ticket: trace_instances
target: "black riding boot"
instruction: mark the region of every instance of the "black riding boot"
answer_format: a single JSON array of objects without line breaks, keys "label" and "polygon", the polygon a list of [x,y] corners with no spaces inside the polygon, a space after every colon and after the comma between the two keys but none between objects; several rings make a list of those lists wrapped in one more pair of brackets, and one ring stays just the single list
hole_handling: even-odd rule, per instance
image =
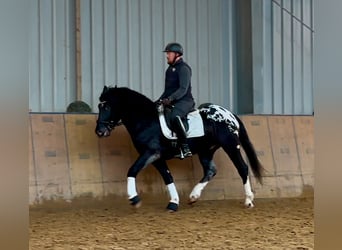
[{"label": "black riding boot", "polygon": [[178,115],[175,120],[173,126],[174,130],[177,135],[178,141],[177,139],[178,147],[179,145],[181,151],[179,157],[180,158],[182,159],[186,157],[192,156],[192,154],[189,147],[187,143],[186,134],[186,132],[180,117]]}]

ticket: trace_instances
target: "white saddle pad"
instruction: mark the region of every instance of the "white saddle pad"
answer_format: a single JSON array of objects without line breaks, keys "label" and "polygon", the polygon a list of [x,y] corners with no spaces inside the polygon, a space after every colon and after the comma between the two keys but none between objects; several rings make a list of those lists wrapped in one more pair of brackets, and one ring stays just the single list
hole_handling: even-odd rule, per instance
[{"label": "white saddle pad", "polygon": [[[204,128],[202,118],[199,112],[199,110],[195,110],[187,115],[188,122],[189,126],[189,128],[187,132],[187,138],[197,137],[204,136]],[[159,118],[162,131],[162,132],[166,138],[171,139],[177,139],[177,137],[175,133],[171,131],[167,125],[163,112],[162,112],[160,113],[159,114]]]}]

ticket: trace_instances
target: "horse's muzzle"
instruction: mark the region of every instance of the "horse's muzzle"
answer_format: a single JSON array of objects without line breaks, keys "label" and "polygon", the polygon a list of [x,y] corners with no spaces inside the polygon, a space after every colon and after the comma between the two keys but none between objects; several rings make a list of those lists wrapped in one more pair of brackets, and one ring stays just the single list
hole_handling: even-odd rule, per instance
[{"label": "horse's muzzle", "polygon": [[110,130],[106,128],[102,129],[96,129],[95,132],[96,133],[98,137],[105,137],[110,136]]}]

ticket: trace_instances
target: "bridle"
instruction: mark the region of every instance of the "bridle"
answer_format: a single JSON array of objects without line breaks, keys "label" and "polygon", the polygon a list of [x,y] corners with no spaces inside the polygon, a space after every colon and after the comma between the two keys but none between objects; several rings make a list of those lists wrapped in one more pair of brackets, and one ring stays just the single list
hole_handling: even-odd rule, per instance
[{"label": "bridle", "polygon": [[[110,130],[113,130],[114,128],[123,124],[121,120],[121,119],[116,123],[113,121],[112,120],[108,121],[101,121],[97,120],[97,123],[100,124],[104,125],[105,126]],[[101,102],[100,101],[99,106],[100,104],[104,104],[107,102],[105,101]]]},{"label": "bridle", "polygon": [[108,128],[108,129],[113,130],[115,127],[120,126],[123,124],[121,120],[121,119],[116,123],[113,122],[115,121],[101,121],[97,120],[98,125],[99,124],[102,124]]}]

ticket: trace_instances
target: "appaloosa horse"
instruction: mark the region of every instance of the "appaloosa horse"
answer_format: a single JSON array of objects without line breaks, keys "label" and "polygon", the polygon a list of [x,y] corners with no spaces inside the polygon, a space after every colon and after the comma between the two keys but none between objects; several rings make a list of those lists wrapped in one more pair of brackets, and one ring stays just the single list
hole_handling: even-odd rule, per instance
[{"label": "appaloosa horse", "polygon": [[[179,150],[175,145],[174,141],[166,138],[162,132],[161,125],[159,118],[163,117],[162,113],[158,113],[155,103],[145,96],[133,90],[123,87],[105,87],[100,97],[98,120],[95,131],[99,137],[109,136],[111,131],[120,123],[124,125],[130,135],[134,145],[140,156],[129,169],[127,175],[127,190],[128,198],[133,206],[140,206],[140,199],[136,190],[136,184],[135,180],[138,173],[145,167],[151,164],[159,171],[164,181],[170,196],[170,200],[168,204],[167,209],[171,211],[177,211],[179,203],[179,196],[171,174],[165,161],[179,155]],[[203,168],[204,176],[195,186],[190,194],[189,198],[190,203],[196,202],[199,198],[203,189],[216,174],[216,168],[213,158],[215,151],[221,147],[228,155],[237,169],[240,176],[241,176],[246,196],[244,204],[248,207],[254,207],[253,203],[254,195],[251,189],[248,173],[248,167],[243,158],[240,151],[242,146],[248,158],[252,170],[257,180],[262,184],[262,174],[263,168],[258,159],[242,122],[238,117],[219,105],[205,104],[199,107],[199,114],[202,119],[203,134],[201,136],[188,138],[188,144],[193,154],[198,154],[199,159]]]}]

